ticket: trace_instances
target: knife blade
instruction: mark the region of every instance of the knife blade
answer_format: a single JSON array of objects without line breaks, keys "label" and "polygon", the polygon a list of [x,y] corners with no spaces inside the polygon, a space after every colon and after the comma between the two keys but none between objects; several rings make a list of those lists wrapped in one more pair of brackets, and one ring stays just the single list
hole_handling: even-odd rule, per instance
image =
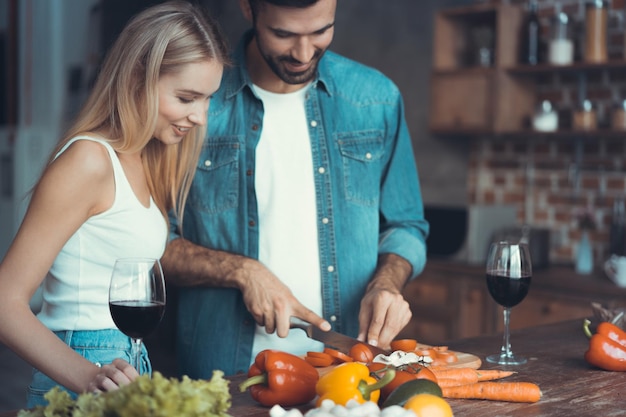
[{"label": "knife blade", "polygon": [[291,328],[300,329],[304,331],[309,338],[322,342],[328,347],[334,348],[344,353],[348,354],[350,350],[355,344],[360,343],[367,345],[375,356],[379,354],[389,355],[389,352],[379,347],[362,342],[355,338],[350,337],[332,330],[327,331],[323,331],[313,324],[301,322],[291,322]]}]

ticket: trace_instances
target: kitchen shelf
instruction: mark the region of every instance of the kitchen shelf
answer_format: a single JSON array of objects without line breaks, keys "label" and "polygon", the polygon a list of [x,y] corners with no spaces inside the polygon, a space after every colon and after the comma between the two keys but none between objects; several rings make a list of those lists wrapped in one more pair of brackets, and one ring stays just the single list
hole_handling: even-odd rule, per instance
[{"label": "kitchen shelf", "polygon": [[[626,60],[613,60],[603,63],[576,62],[570,65],[520,65],[518,59],[521,30],[525,15],[523,6],[500,3],[496,4],[479,4],[443,9],[436,13],[435,19],[429,124],[429,130],[432,134],[442,136],[489,136],[505,138],[591,139],[598,138],[622,138],[626,136],[626,132],[600,128],[593,131],[562,130],[555,132],[546,133],[529,130],[531,118],[536,108],[542,83],[550,76],[562,76],[566,82],[577,83],[578,99],[585,99],[588,79],[606,73],[610,76],[622,77],[626,70]],[[493,32],[493,59],[490,67],[480,67],[466,60],[475,46],[471,42],[472,30],[487,25]]]},{"label": "kitchen shelf", "polygon": [[568,65],[553,65],[549,64],[527,65],[518,65],[506,68],[504,69],[509,73],[515,75],[553,74],[556,73],[588,73],[606,71],[622,71],[626,70],[626,61],[622,60],[616,60],[603,63],[592,63],[578,62]]},{"label": "kitchen shelf", "polygon": [[585,131],[564,129],[552,132],[545,132],[530,130],[524,130],[505,132],[496,135],[492,135],[496,138],[509,139],[514,139],[535,138],[539,139],[543,138],[548,139],[565,139],[570,140],[573,138],[580,138],[586,140],[591,140],[600,138],[607,139],[622,139],[626,140],[626,131],[619,131],[608,129],[600,129]]}]

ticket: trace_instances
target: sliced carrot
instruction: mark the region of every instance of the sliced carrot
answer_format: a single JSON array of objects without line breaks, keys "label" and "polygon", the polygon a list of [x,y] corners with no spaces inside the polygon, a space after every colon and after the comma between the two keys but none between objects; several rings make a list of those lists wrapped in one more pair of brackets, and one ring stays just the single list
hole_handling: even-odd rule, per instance
[{"label": "sliced carrot", "polygon": [[531,403],[539,401],[542,395],[541,391],[538,385],[528,382],[479,382],[475,383],[452,387],[442,387],[443,397],[447,398],[466,399],[478,399],[502,401],[513,402],[529,402]]},{"label": "sliced carrot", "polygon": [[331,348],[325,347],[327,348],[324,348],[323,352],[328,354],[337,360],[335,361],[341,363],[344,362],[352,362],[353,360],[350,356],[339,351]]},{"label": "sliced carrot", "polygon": [[329,356],[327,358],[312,356],[308,356],[308,355],[304,357],[304,360],[310,364],[315,367],[325,367],[330,366],[334,364],[334,358],[333,358]]},{"label": "sliced carrot", "polygon": [[390,345],[392,351],[398,351],[411,352],[415,350],[417,346],[417,340],[413,339],[399,339],[391,342]]}]

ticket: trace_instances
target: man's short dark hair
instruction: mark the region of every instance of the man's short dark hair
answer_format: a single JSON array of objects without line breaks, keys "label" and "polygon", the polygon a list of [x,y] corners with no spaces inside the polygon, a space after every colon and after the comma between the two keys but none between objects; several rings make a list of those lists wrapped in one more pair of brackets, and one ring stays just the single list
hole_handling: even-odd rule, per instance
[{"label": "man's short dark hair", "polygon": [[270,4],[281,7],[300,8],[305,8],[310,6],[318,2],[320,0],[248,0],[251,10],[252,14],[255,19],[258,14],[258,12],[264,4]]}]

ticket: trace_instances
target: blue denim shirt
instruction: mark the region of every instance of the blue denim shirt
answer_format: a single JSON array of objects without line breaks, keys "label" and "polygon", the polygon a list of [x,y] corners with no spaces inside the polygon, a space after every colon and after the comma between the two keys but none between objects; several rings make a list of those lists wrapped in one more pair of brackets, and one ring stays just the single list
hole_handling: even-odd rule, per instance
[{"label": "blue denim shirt", "polygon": [[[426,260],[425,240],[428,232],[410,137],[405,121],[402,97],[397,87],[378,71],[328,51],[320,61],[318,75],[308,93],[305,104],[312,150],[317,204],[323,307],[323,316],[331,322],[334,330],[354,336],[358,333],[358,312],[366,286],[372,277],[380,254],[394,253],[411,262],[414,278],[422,271]],[[235,66],[225,71],[220,89],[211,101],[208,120],[208,138],[203,148],[185,210],[183,236],[196,244],[258,259],[259,246],[257,201],[255,191],[255,149],[262,131],[263,105],[251,88],[252,83],[245,69],[245,45],[249,39],[249,33],[239,45],[234,55]],[[250,364],[255,323],[245,306],[240,292],[234,288],[180,288],[178,319],[178,356],[181,373],[197,378],[209,378],[214,369],[222,369],[227,375],[247,371]],[[172,219],[172,238],[178,237],[176,223]]]}]

